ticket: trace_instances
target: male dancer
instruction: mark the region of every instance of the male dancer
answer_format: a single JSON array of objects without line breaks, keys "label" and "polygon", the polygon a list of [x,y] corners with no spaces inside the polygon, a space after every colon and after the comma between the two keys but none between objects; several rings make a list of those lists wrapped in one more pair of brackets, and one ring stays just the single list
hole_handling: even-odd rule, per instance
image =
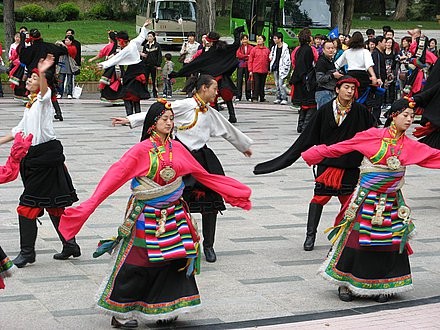
[{"label": "male dancer", "polygon": [[[349,76],[343,76],[336,84],[335,91],[337,95],[335,99],[323,105],[310,120],[309,124],[292,146],[282,155],[272,160],[257,165],[254,170],[254,174],[261,174],[270,173],[288,167],[300,157],[302,152],[315,145],[324,144],[329,145],[352,138],[357,133],[373,126],[374,119],[370,112],[362,105],[355,102],[359,83],[356,79]],[[353,152],[338,158],[326,159],[317,166],[315,177],[315,188],[314,195],[309,205],[306,239],[304,243],[304,251],[313,251],[318,225],[321,217],[323,206],[328,203],[332,196],[337,196],[342,207],[353,192],[359,178],[359,169],[363,156],[357,152]]]}]

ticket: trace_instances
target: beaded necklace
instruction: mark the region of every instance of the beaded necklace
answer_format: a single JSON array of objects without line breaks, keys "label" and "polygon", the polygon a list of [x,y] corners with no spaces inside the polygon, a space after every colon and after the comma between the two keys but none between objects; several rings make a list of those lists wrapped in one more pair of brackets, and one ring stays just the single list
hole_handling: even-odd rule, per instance
[{"label": "beaded necklace", "polygon": [[[397,170],[401,165],[401,163],[399,159],[403,146],[403,138],[404,134],[400,135],[396,140],[397,133],[397,129],[394,123],[395,122],[392,122],[389,128],[389,132],[391,137],[390,139],[384,139],[386,143],[388,143],[390,150],[391,154],[386,160],[387,165],[389,168],[393,170]],[[402,141],[396,153],[395,151],[395,146],[396,148],[398,142],[402,137]]]},{"label": "beaded necklace", "polygon": [[156,140],[157,133],[153,132],[152,136],[150,136],[150,140],[152,143],[154,149],[161,163],[162,168],[159,173],[160,177],[167,183],[171,180],[176,176],[176,172],[175,171],[172,167],[172,161],[173,157],[172,152],[172,144],[171,139],[167,138],[169,146],[169,165],[166,165],[165,161],[162,154],[166,151],[165,145],[166,143],[166,140],[163,146],[163,152],[159,150]]},{"label": "beaded necklace", "polygon": [[29,109],[37,99],[38,93],[32,93],[28,96],[29,100],[26,104],[26,108],[28,108]]},{"label": "beaded necklace", "polygon": [[350,100],[346,106],[343,106],[340,101],[338,97],[336,99],[336,117],[335,119],[338,126],[341,124],[342,120],[343,117],[348,114],[351,109],[352,104],[352,100]]},{"label": "beaded necklace", "polygon": [[177,127],[177,130],[187,130],[192,128],[197,124],[198,118],[198,113],[200,112],[204,113],[208,111],[208,106],[201,98],[198,94],[199,93],[195,93],[193,97],[197,103],[197,107],[195,109],[195,116],[192,122],[188,125],[183,125],[179,127]]}]

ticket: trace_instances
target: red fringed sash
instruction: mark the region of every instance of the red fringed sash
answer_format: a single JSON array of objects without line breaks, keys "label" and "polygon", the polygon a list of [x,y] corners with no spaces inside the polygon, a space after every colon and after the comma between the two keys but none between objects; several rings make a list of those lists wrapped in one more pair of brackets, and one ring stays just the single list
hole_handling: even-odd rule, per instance
[{"label": "red fringed sash", "polygon": [[342,185],[342,180],[345,170],[340,168],[328,167],[320,176],[315,179],[315,182],[318,182],[323,184],[328,187],[335,189],[341,189]]}]

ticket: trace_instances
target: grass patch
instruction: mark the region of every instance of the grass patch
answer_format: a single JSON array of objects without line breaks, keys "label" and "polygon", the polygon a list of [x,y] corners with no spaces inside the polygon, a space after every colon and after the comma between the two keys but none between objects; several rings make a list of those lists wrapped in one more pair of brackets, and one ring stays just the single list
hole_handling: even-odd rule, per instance
[{"label": "grass patch", "polygon": [[[79,21],[59,22],[25,22],[27,23],[17,22],[16,24],[17,30],[20,26],[24,25],[28,27],[28,29],[35,28],[39,29],[44,40],[48,42],[54,42],[64,38],[66,29],[71,28],[75,30],[75,35],[82,44],[100,44],[108,42],[107,35],[107,31],[110,30],[122,31],[123,30],[127,31],[130,37],[136,37],[135,21],[90,20],[77,20]],[[0,31],[1,41],[4,37],[4,28],[3,24],[0,24]]]}]

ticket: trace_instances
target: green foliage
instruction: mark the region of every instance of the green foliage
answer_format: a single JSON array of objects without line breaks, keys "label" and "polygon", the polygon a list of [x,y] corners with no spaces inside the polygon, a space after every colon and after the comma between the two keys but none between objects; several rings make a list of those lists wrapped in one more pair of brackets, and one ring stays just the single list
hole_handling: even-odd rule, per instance
[{"label": "green foliage", "polygon": [[48,22],[55,22],[59,21],[60,17],[58,12],[55,10],[47,10],[46,12],[45,21]]},{"label": "green foliage", "polygon": [[79,75],[75,76],[75,82],[80,82],[99,81],[102,75],[103,71],[98,68],[96,64],[83,64],[81,67]]},{"label": "green foliage", "polygon": [[435,18],[436,10],[436,4],[430,3],[427,1],[414,1],[408,8],[407,15],[409,20],[430,20]]},{"label": "green foliage", "polygon": [[59,21],[71,21],[76,20],[78,19],[80,15],[80,10],[79,8],[76,4],[68,2],[67,3],[63,3],[57,6],[56,11],[58,13],[59,17]]},{"label": "green foliage", "polygon": [[91,8],[87,14],[88,17],[96,19],[112,19],[114,14],[112,8],[109,6],[105,4],[101,3],[97,3]]},{"label": "green foliage", "polygon": [[23,6],[16,11],[16,20],[19,21],[25,22],[26,21],[42,21],[45,19],[46,13],[45,9],[41,6],[34,4],[31,4]]}]

